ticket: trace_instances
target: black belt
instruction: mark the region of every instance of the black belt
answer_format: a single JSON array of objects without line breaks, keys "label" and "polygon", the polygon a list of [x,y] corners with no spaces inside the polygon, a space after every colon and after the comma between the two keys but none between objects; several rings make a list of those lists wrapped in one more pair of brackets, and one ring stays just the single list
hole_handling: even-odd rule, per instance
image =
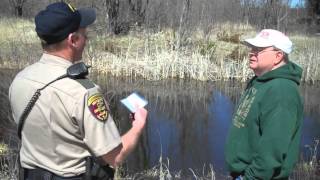
[{"label": "black belt", "polygon": [[56,175],[46,170],[40,168],[32,169],[28,169],[24,168],[24,174],[25,180],[82,180],[83,176],[83,174],[76,176],[68,177],[64,177]]}]

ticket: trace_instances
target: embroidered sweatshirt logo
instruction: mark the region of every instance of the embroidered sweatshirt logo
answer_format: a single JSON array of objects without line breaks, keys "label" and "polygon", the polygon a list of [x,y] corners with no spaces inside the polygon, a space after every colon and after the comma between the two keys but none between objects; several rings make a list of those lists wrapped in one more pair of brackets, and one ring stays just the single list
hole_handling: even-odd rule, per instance
[{"label": "embroidered sweatshirt logo", "polygon": [[245,121],[249,112],[251,108],[251,106],[255,98],[257,91],[255,88],[249,88],[241,98],[240,103],[236,112],[234,116],[233,121],[234,126],[238,127],[239,128],[245,127]]}]

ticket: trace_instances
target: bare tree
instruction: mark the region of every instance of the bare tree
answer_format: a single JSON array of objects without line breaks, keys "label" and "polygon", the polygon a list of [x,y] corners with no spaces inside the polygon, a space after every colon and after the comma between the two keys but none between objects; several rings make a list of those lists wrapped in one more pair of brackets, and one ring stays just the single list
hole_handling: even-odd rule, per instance
[{"label": "bare tree", "polygon": [[127,33],[133,25],[138,26],[140,26],[145,23],[146,13],[148,7],[149,1],[150,0],[126,0],[122,1],[118,0],[106,0],[105,3],[107,20],[109,25],[109,32],[111,32],[115,34],[120,34]]},{"label": "bare tree", "polygon": [[140,0],[129,0],[129,5],[131,12],[132,16],[132,21],[139,26],[140,26],[145,22],[146,12],[149,2],[149,0],[144,0],[146,1]]},{"label": "bare tree", "polygon": [[19,17],[22,17],[23,13],[23,6],[26,1],[27,0],[9,0],[9,2],[12,8],[13,6],[15,14],[15,15]]},{"label": "bare tree", "polygon": [[189,32],[190,32],[190,22],[191,4],[191,0],[184,0],[182,12],[180,18],[179,25],[177,33],[177,41],[176,46],[179,47],[180,47],[181,43],[185,43]]},{"label": "bare tree", "polygon": [[112,33],[113,31],[116,35],[119,30],[118,18],[119,14],[119,0],[106,0],[105,3],[107,10],[107,14],[109,22],[109,27],[111,30]]},{"label": "bare tree", "polygon": [[285,25],[284,21],[288,16],[289,10],[288,12],[290,0],[267,0],[264,2],[263,9],[263,21],[262,28],[271,28],[278,29],[280,30],[281,28],[286,29],[286,27],[282,27]]},{"label": "bare tree", "polygon": [[306,8],[308,16],[309,21],[308,25],[309,23],[310,32],[315,31],[319,33],[320,31],[320,1],[318,0],[306,0]]}]

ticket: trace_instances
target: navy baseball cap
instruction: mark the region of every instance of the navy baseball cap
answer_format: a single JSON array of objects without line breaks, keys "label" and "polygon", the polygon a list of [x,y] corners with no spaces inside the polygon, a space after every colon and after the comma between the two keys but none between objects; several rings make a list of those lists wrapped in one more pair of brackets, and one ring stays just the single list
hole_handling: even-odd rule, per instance
[{"label": "navy baseball cap", "polygon": [[95,21],[96,17],[96,13],[94,9],[90,8],[83,8],[78,10],[73,7],[69,4],[62,2],[59,2],[48,5],[45,10],[40,11],[35,18],[36,31],[41,40],[48,44],[53,44],[61,41],[68,37],[69,34],[75,32],[80,28],[84,28],[91,24]]}]

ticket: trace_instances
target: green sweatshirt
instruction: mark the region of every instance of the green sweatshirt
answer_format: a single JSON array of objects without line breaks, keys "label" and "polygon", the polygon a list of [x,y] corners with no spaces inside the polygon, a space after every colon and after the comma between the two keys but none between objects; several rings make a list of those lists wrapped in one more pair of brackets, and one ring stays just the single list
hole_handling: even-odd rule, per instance
[{"label": "green sweatshirt", "polygon": [[240,173],[244,173],[244,179],[261,179],[265,180],[272,179],[287,179],[298,159],[300,138],[301,134],[301,127],[303,116],[303,105],[301,97],[298,90],[302,73],[302,69],[294,63],[290,62],[289,63],[258,77],[254,77],[249,83],[245,91],[240,100],[237,110],[234,115],[232,124],[227,140],[225,153],[227,166],[230,172]]}]

